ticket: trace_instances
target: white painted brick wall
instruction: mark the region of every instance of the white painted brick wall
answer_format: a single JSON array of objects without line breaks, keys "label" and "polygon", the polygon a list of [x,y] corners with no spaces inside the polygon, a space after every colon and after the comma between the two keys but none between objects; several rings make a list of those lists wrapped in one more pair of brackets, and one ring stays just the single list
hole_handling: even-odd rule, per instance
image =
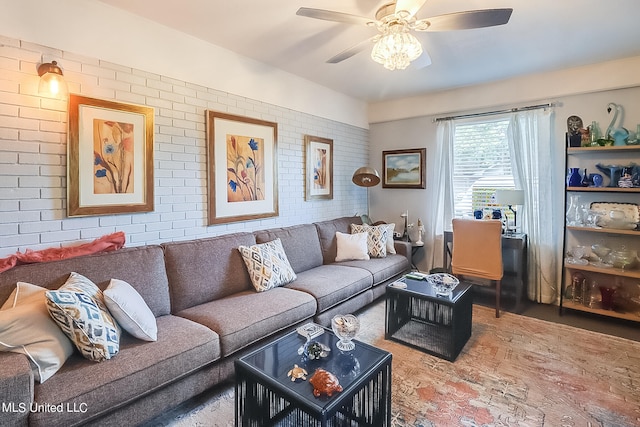
[{"label": "white painted brick wall", "polygon": [[[134,246],[306,223],[366,212],[367,198],[366,190],[352,185],[351,176],[355,169],[368,163],[368,130],[174,79],[154,73],[0,36],[0,258],[21,251],[77,244],[117,231],[125,231],[128,246]],[[155,211],[147,213],[67,218],[66,212],[67,103],[37,96],[38,77],[35,69],[43,56],[56,59],[63,68],[70,92],[92,97],[150,106],[155,109],[154,163]],[[207,190],[205,110],[221,111],[278,123],[278,155],[279,217],[213,226],[206,226]],[[334,200],[305,201],[304,134],[334,139]]]}]

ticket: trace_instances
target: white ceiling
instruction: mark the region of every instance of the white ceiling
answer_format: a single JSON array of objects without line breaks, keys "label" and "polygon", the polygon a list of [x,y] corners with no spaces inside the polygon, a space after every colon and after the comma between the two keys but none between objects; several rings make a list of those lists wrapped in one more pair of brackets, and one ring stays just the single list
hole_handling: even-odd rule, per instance
[{"label": "white ceiling", "polygon": [[460,31],[416,33],[432,60],[432,64],[426,68],[389,71],[371,60],[368,49],[338,64],[325,63],[330,57],[376,34],[375,30],[367,27],[318,20],[295,15],[299,7],[319,8],[371,17],[386,0],[101,0],[106,3],[291,73],[356,98],[369,102],[400,98],[453,88],[500,80],[522,75],[567,68],[640,55],[640,0],[428,0],[416,16],[420,19],[442,14],[466,10],[509,7],[514,9],[509,24],[497,27]]}]

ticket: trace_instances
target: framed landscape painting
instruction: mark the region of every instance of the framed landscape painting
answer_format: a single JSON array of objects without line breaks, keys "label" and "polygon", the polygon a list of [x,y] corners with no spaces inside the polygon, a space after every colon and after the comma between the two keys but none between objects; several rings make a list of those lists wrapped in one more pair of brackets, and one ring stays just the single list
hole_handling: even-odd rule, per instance
[{"label": "framed landscape painting", "polygon": [[209,185],[208,196],[208,225],[278,216],[277,155],[277,123],[212,111],[206,111],[208,174]]},{"label": "framed landscape painting", "polygon": [[425,180],[426,172],[425,168],[426,162],[426,147],[419,149],[412,149],[383,151],[383,180],[382,184],[383,188],[393,188],[422,189],[426,188],[426,184]]},{"label": "framed landscape painting", "polygon": [[306,200],[327,199],[333,199],[333,140],[308,135],[304,135],[306,159]]},{"label": "framed landscape painting", "polygon": [[68,216],[79,216],[153,211],[154,189],[154,159],[153,155],[154,139],[154,112],[153,108],[85,97],[71,94],[69,98],[69,134],[67,184],[67,206]]}]

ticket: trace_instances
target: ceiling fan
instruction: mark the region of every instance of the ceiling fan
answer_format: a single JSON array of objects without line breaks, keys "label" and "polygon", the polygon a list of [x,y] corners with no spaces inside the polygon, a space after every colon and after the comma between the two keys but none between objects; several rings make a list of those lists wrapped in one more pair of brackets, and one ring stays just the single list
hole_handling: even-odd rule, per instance
[{"label": "ceiling fan", "polygon": [[416,14],[425,4],[427,0],[397,0],[381,6],[377,11],[374,19],[351,14],[321,9],[303,7],[297,10],[297,15],[307,17],[350,24],[363,25],[376,28],[380,33],[328,59],[327,63],[338,63],[349,58],[367,48],[370,42],[374,43],[371,55],[373,60],[382,64],[387,70],[404,69],[413,61],[422,56],[419,65],[420,69],[432,63],[428,54],[422,50],[421,44],[411,32],[416,31],[444,31],[470,29],[504,25],[509,21],[513,8],[474,10],[446,14],[423,19],[417,19]]}]

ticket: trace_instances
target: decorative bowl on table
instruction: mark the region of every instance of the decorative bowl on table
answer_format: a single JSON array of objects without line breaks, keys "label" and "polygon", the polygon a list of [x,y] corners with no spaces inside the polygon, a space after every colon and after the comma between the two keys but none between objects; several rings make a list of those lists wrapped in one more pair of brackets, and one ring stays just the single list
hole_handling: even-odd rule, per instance
[{"label": "decorative bowl on table", "polygon": [[455,276],[445,273],[435,273],[427,276],[426,279],[434,288],[437,296],[451,296],[453,289],[459,284],[459,280]]},{"label": "decorative bowl on table", "polygon": [[351,314],[345,315],[337,315],[332,318],[331,322],[331,326],[334,333],[340,340],[336,345],[337,348],[342,351],[350,351],[354,349],[355,345],[352,341],[359,331],[360,323],[357,317]]}]

